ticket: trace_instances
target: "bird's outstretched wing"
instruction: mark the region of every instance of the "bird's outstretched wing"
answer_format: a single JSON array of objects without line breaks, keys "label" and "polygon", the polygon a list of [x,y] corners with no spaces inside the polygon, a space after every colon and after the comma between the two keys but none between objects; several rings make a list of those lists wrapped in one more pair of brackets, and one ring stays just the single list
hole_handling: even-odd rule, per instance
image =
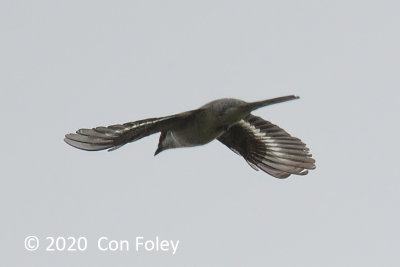
[{"label": "bird's outstretched wing", "polygon": [[66,134],[64,141],[68,144],[76,148],[89,151],[95,151],[108,149],[110,152],[128,143],[133,142],[149,135],[165,130],[173,129],[175,127],[185,122],[187,118],[194,114],[196,111],[194,110],[170,116],[157,118],[152,118],[121,124],[111,125],[107,127],[98,127],[90,129],[79,129],[74,133]]},{"label": "bird's outstretched wing", "polygon": [[292,136],[279,127],[254,115],[249,115],[228,129],[229,130],[217,139],[236,153],[244,157],[248,164],[256,170],[260,169],[269,174],[277,178],[286,178],[292,174],[303,175],[307,174],[309,169],[315,169],[315,161],[304,143],[299,139]]}]

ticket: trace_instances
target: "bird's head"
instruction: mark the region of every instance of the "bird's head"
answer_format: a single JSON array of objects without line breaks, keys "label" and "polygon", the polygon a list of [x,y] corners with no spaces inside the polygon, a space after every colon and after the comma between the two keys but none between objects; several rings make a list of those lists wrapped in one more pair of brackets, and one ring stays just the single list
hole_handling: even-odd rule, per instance
[{"label": "bird's head", "polygon": [[155,156],[161,152],[167,149],[172,147],[172,143],[170,138],[167,137],[167,133],[165,132],[161,132],[157,149],[155,152],[154,156]]}]

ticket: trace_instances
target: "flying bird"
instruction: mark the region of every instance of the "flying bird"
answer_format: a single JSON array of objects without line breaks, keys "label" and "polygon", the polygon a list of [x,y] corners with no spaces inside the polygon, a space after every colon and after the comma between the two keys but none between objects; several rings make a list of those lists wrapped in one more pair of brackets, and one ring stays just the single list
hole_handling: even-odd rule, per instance
[{"label": "flying bird", "polygon": [[252,115],[251,112],[262,107],[299,98],[298,96],[291,95],[255,102],[246,102],[241,100],[228,98],[216,100],[208,103],[197,109],[169,116],[147,119],[126,123],[88,129],[84,128],[72,133],[65,135],[65,142],[76,148],[89,151],[105,150],[112,151],[128,143],[136,141],[144,137],[160,132],[158,147],[154,156],[165,150],[173,148],[198,146],[206,144],[216,139],[236,153],[243,157],[248,164],[255,170],[261,170],[277,178],[288,178],[291,174],[300,175],[308,174],[308,170],[315,169],[315,161],[306,146],[300,139],[293,137],[281,128],[259,117]]}]

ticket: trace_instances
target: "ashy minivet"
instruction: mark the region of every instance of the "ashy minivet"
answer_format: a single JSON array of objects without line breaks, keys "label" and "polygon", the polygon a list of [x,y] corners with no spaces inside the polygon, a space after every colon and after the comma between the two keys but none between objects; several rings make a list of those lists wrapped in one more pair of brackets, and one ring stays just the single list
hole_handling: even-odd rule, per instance
[{"label": "ashy minivet", "polygon": [[74,133],[67,134],[64,139],[67,144],[79,149],[90,151],[108,150],[112,151],[128,143],[136,141],[144,137],[160,132],[159,142],[155,155],[167,149],[182,147],[192,147],[206,144],[216,139],[244,158],[249,165],[256,170],[261,170],[277,178],[286,178],[292,174],[301,175],[307,174],[308,170],[315,169],[315,161],[306,146],[300,139],[293,137],[281,128],[259,117],[252,115],[251,112],[262,107],[300,98],[298,96],[291,95],[255,102],[247,102],[236,99],[221,99],[210,102],[197,109],[169,116],[147,119],[104,127],[98,127],[90,129],[80,129]]}]

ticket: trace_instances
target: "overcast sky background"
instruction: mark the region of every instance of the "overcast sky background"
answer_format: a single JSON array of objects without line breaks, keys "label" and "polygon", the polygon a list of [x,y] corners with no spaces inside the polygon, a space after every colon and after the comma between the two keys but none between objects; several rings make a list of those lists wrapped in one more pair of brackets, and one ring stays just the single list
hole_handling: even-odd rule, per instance
[{"label": "overcast sky background", "polygon": [[[398,169],[400,41],[399,5],[397,1],[128,1],[3,1],[0,5],[0,71],[2,140],[0,193],[2,266],[328,266],[399,266],[400,184]],[[278,125],[307,143],[317,162],[317,169],[306,176],[279,180],[250,168],[245,161],[218,142],[195,148],[170,150],[153,157],[158,141],[157,134],[112,152],[91,153],[70,148],[63,141],[63,135],[81,128],[113,124],[176,113],[195,108],[217,98],[230,97],[252,101],[287,95],[296,93],[302,99],[257,110],[256,114]],[[99,252],[95,243],[100,236],[132,240],[139,235],[152,240],[156,236],[181,241],[177,253]],[[37,234],[45,247],[47,236],[86,236],[90,246],[86,252],[46,252],[42,246],[36,253],[24,250],[24,237]]]}]

